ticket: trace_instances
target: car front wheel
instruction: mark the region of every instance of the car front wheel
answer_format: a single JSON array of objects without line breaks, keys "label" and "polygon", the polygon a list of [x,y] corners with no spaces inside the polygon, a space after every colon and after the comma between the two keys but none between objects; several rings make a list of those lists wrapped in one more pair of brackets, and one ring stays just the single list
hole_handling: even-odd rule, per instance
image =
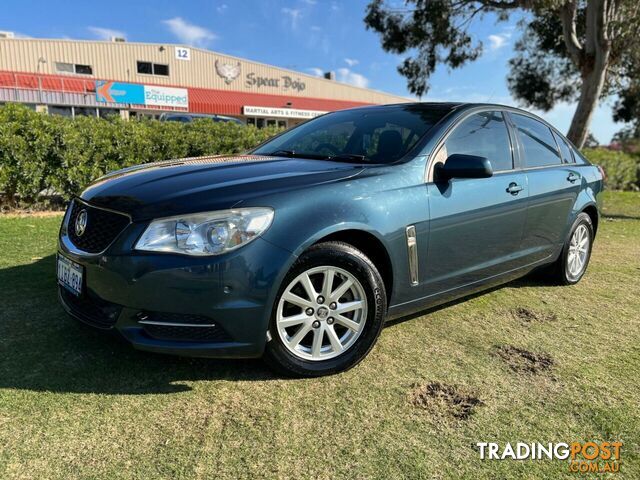
[{"label": "car front wheel", "polygon": [[270,336],[265,355],[268,362],[289,374],[297,376],[318,376],[337,373],[351,368],[364,358],[374,345],[382,328],[386,307],[386,297],[383,280],[375,266],[362,252],[343,242],[327,242],[313,246],[300,257],[285,277],[273,309],[270,325]]}]

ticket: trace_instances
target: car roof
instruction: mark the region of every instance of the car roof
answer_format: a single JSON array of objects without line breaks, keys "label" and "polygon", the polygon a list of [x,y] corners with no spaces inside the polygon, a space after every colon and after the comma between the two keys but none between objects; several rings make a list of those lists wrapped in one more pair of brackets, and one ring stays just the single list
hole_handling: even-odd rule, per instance
[{"label": "car roof", "polygon": [[376,105],[365,105],[348,109],[352,111],[363,110],[380,110],[391,109],[401,107],[418,108],[432,108],[443,109],[443,110],[456,108],[465,104],[457,102],[406,102],[404,103],[400,103]]},{"label": "car roof", "polygon": [[534,114],[526,110],[507,105],[490,103],[474,102],[407,102],[405,103],[400,103],[380,105],[373,105],[358,107],[348,110],[378,110],[391,109],[401,107],[419,110],[425,108],[436,109],[444,111],[448,113],[455,111],[464,111],[479,107],[486,108],[492,108],[509,111],[522,114],[534,118],[552,129],[566,140],[566,136],[560,132],[557,128],[545,120]]},{"label": "car roof", "polygon": [[508,105],[479,102],[406,102],[404,103],[398,103],[378,105],[369,105],[353,108],[349,110],[374,109],[382,109],[402,107],[418,108],[428,108],[447,109],[451,110],[463,108],[484,107],[489,107],[519,111],[526,113],[530,112]]}]

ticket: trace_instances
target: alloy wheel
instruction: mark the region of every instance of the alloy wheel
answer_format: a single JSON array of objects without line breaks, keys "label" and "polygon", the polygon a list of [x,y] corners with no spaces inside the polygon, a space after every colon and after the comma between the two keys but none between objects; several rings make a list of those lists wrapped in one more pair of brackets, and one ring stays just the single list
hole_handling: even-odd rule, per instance
[{"label": "alloy wheel", "polygon": [[586,225],[580,224],[573,233],[570,241],[567,259],[567,272],[574,278],[578,277],[583,271],[587,262],[590,245],[590,239],[588,230]]},{"label": "alloy wheel", "polygon": [[306,360],[319,361],[334,358],[342,354],[354,344],[362,333],[367,317],[367,300],[361,283],[356,277],[344,269],[333,266],[321,266],[306,270],[293,279],[286,287],[279,301],[276,314],[276,324],[278,335],[287,349],[295,356]]}]

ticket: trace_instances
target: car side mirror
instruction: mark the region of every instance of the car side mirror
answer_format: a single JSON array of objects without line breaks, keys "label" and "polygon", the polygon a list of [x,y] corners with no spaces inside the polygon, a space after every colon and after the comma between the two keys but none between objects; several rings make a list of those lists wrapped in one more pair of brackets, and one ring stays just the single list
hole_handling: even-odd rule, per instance
[{"label": "car side mirror", "polygon": [[440,181],[447,181],[454,178],[487,178],[493,175],[491,164],[487,158],[478,156],[463,154],[451,154],[443,165],[438,166],[435,172],[436,179]]}]

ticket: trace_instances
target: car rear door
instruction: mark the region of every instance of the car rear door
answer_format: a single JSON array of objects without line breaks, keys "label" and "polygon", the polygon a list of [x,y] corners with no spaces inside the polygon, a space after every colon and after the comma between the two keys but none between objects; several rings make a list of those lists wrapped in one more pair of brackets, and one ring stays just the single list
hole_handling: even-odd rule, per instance
[{"label": "car rear door", "polygon": [[491,178],[469,179],[453,179],[447,182],[429,181],[427,185],[429,198],[430,218],[430,227],[424,278],[425,296],[442,293],[475,283],[518,267],[522,265],[520,247],[525,222],[528,191],[525,174],[515,168],[514,161],[513,140],[507,127],[506,120],[501,111],[483,111],[466,116],[453,130],[433,157],[429,166],[430,176],[434,172],[433,162],[444,162],[451,154],[469,154],[489,158],[494,172]]},{"label": "car rear door", "polygon": [[530,263],[543,260],[557,253],[559,246],[563,244],[566,234],[571,211],[579,192],[582,180],[579,170],[575,165],[571,150],[562,137],[554,133],[547,125],[528,115],[510,112],[509,116],[515,131],[523,169],[526,174],[529,187],[529,201],[521,249],[526,252]]}]

